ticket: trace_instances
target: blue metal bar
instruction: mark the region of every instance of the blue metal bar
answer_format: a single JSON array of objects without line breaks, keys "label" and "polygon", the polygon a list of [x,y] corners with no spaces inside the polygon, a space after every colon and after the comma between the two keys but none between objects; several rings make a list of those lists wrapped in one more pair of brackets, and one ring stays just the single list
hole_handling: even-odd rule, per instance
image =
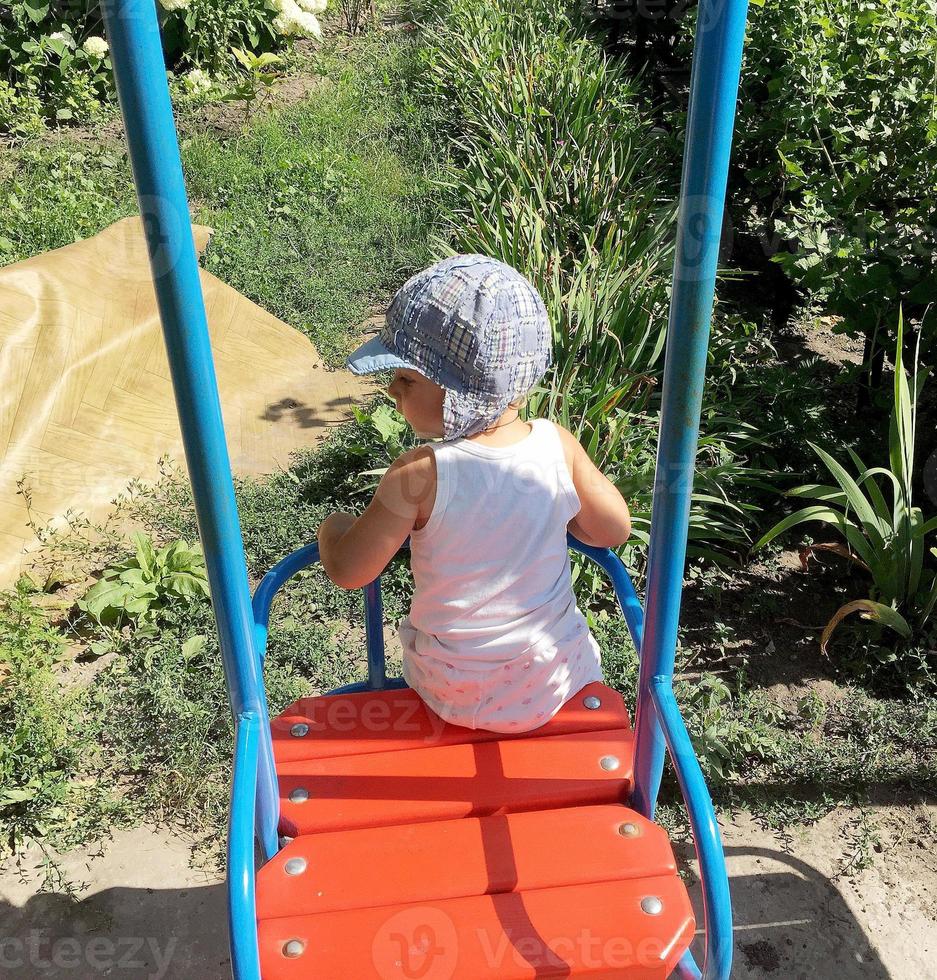
[{"label": "blue metal bar", "polygon": [[[320,560],[318,543],[312,543],[292,553],[273,566],[266,574],[255,592],[252,602],[255,642],[259,662],[262,666],[268,637],[270,608],[276,593],[294,575]],[[361,690],[379,690],[389,687],[401,686],[397,679],[387,679],[383,633],[383,614],[380,581],[380,576],[364,588],[365,616],[368,668],[368,680],[362,685]],[[331,693],[344,693],[359,689],[358,682],[337,689]]]},{"label": "blue metal bar", "polygon": [[260,980],[260,969],[255,900],[255,826],[253,802],[257,787],[257,775],[262,724],[257,714],[249,713],[238,716],[236,720],[236,736],[231,798],[232,802],[228,832],[227,853],[228,857],[227,876],[229,939],[231,954],[233,976],[238,980]]},{"label": "blue metal bar", "polygon": [[643,636],[643,611],[628,571],[618,555],[610,549],[591,546],[580,541],[571,534],[567,534],[567,541],[570,548],[588,557],[597,563],[610,576],[620,608],[628,626],[636,650],[640,653]]},{"label": "blue metal bar", "polygon": [[688,949],[680,959],[675,969],[675,974],[682,980],[701,980],[702,974],[691,951]]},{"label": "blue metal bar", "polygon": [[[376,688],[372,687],[369,680],[349,683],[330,690],[327,693],[331,695],[340,694],[361,693],[376,690]],[[386,679],[382,689],[387,690],[401,689],[409,686],[403,678],[394,677]]]},{"label": "blue metal bar", "polygon": [[[253,625],[245,558],[214,370],[202,293],[154,0],[111,0],[102,7],[145,234],[172,379],[201,541],[203,546],[231,708],[235,716],[251,710],[266,719],[266,707],[253,648]],[[278,797],[268,725],[261,735],[259,790],[257,796],[258,826],[268,857],[277,850]]]},{"label": "blue metal bar", "polygon": [[663,768],[664,739],[649,697],[653,677],[671,676],[673,672],[703,388],[728,170],[748,0],[700,0],[692,70],[671,306],[664,371],[663,396],[649,548],[644,642],[641,653],[635,726],[635,784],[632,805],[646,817],[653,818]]},{"label": "blue metal bar", "polygon": [[731,970],[733,943],[731,901],[723,847],[714,808],[696,755],[673,692],[671,678],[665,674],[652,678],[651,693],[687,808],[699,865],[703,904],[705,936],[705,953],[702,974],[703,980],[728,980]]},{"label": "blue metal bar", "polygon": [[387,687],[386,665],[383,632],[383,611],[380,576],[364,588],[366,638],[368,669],[368,689],[373,690],[380,690]]},{"label": "blue metal bar", "polygon": [[252,601],[252,610],[254,622],[255,644],[258,660],[262,664],[265,654],[269,628],[269,618],[272,601],[279,589],[292,577],[300,571],[319,561],[319,547],[317,542],[299,549],[277,562],[264,576],[254,594]]}]

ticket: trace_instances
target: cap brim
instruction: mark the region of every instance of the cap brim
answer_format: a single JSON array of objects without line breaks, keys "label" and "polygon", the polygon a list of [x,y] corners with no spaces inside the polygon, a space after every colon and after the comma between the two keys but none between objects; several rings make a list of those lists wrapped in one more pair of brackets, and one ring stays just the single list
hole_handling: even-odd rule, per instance
[{"label": "cap brim", "polygon": [[362,375],[399,368],[414,369],[412,365],[402,359],[388,349],[379,336],[374,336],[348,357],[345,364],[355,375]]}]

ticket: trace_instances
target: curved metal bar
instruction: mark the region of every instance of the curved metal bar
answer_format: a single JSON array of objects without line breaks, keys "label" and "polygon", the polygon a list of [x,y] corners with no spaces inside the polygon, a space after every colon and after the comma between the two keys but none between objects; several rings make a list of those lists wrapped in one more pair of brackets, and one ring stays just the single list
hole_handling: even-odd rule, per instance
[{"label": "curved metal bar", "polygon": [[[358,693],[372,691],[376,689],[371,687],[368,681],[358,681],[342,685],[328,691],[328,695]],[[389,690],[406,688],[409,686],[403,678],[393,677],[391,678],[386,678],[382,690]]]},{"label": "curved metal bar", "polygon": [[[320,560],[318,543],[314,542],[299,549],[282,559],[267,572],[256,589],[252,601],[255,646],[261,666],[265,655],[269,629],[269,616],[272,603],[277,593],[291,577]],[[365,616],[368,668],[368,680],[358,687],[358,682],[335,689],[328,693],[347,693],[352,690],[375,690],[401,686],[397,679],[389,680],[386,675],[385,651],[383,637],[383,612],[380,581],[379,577],[364,587]]]},{"label": "curved metal bar", "polygon": [[701,980],[702,974],[700,969],[692,953],[688,949],[681,958],[675,969],[675,974],[682,980]]},{"label": "curved metal bar", "polygon": [[227,881],[229,937],[233,976],[238,980],[261,980],[255,900],[255,822],[254,803],[257,787],[261,724],[260,717],[253,712],[236,717],[235,749],[227,846]]},{"label": "curved metal bar", "polygon": [[[708,789],[672,689],[671,677],[659,674],[651,680],[650,692],[686,805],[700,869],[705,933],[705,954],[701,977],[705,980],[728,980],[731,968],[733,943],[731,901],[724,853],[717,820]],[[688,968],[695,965],[691,958],[684,966]],[[683,975],[693,977],[692,972]]]},{"label": "curved metal bar", "polygon": [[252,607],[254,623],[255,646],[260,663],[264,659],[268,634],[270,609],[273,599],[278,591],[289,579],[300,571],[319,561],[319,544],[315,542],[299,549],[277,562],[264,576],[257,588],[252,599]]},{"label": "curved metal bar", "polygon": [[570,548],[590,558],[602,567],[611,579],[620,608],[628,626],[636,650],[640,653],[643,637],[643,625],[644,617],[642,607],[629,574],[619,556],[609,548],[600,548],[583,543],[571,534],[567,534],[567,543]]}]

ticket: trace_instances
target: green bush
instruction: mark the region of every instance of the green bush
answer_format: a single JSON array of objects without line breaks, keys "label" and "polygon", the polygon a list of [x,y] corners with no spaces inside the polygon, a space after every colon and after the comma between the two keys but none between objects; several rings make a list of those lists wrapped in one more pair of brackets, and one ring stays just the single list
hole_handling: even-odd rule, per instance
[{"label": "green bush", "polygon": [[503,259],[527,275],[544,296],[554,327],[555,368],[531,406],[535,412],[552,414],[578,434],[593,454],[613,459],[626,427],[622,424],[650,393],[645,376],[658,363],[666,324],[666,289],[671,253],[672,210],[660,197],[655,159],[662,151],[639,107],[635,86],[622,67],[615,67],[562,6],[543,0],[518,5],[504,0],[472,0],[442,9],[443,22],[431,37],[426,80],[429,100],[455,122],[451,136],[455,168],[447,178],[449,243],[457,251],[477,251]]},{"label": "green bush", "polygon": [[62,21],[54,20],[49,2],[26,0],[10,4],[0,35],[0,129],[16,135],[33,132],[44,120],[59,123],[93,119],[99,114],[102,101],[110,97],[110,65],[99,19],[94,14],[95,4],[81,2],[64,4]]},{"label": "green bush", "polygon": [[[111,69],[100,11],[96,0],[16,0],[0,13],[0,130],[17,136],[32,133],[44,123],[91,122],[114,97]],[[328,0],[159,0],[158,7],[165,55],[170,68],[184,75],[186,93],[197,94],[211,88],[213,75],[227,81],[237,74],[237,63],[231,52],[236,48],[259,53],[284,48],[295,35],[322,36],[316,14],[324,11]]]},{"label": "green bush", "polygon": [[764,0],[751,10],[736,129],[735,159],[744,176],[735,193],[735,210],[763,236],[766,247],[794,280],[823,300],[831,312],[843,318],[841,329],[876,339],[879,356],[889,345],[900,304],[914,317],[937,297],[937,10],[932,0],[821,0],[808,4]]},{"label": "green bush", "polygon": [[110,798],[111,783],[88,777],[99,752],[92,725],[86,724],[88,701],[84,689],[64,683],[59,669],[66,655],[66,641],[25,589],[0,593],[0,855],[18,851],[27,841],[44,839],[55,846],[81,841],[100,813],[117,804]]}]

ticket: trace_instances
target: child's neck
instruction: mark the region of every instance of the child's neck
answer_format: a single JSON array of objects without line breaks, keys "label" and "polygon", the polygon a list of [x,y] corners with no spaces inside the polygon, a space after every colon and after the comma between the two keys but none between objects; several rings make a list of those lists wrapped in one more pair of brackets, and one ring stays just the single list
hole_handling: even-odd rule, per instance
[{"label": "child's neck", "polygon": [[529,423],[520,419],[517,410],[512,408],[507,411],[485,431],[468,437],[469,440],[494,447],[505,447],[516,443],[527,437],[531,431],[531,427]]}]

